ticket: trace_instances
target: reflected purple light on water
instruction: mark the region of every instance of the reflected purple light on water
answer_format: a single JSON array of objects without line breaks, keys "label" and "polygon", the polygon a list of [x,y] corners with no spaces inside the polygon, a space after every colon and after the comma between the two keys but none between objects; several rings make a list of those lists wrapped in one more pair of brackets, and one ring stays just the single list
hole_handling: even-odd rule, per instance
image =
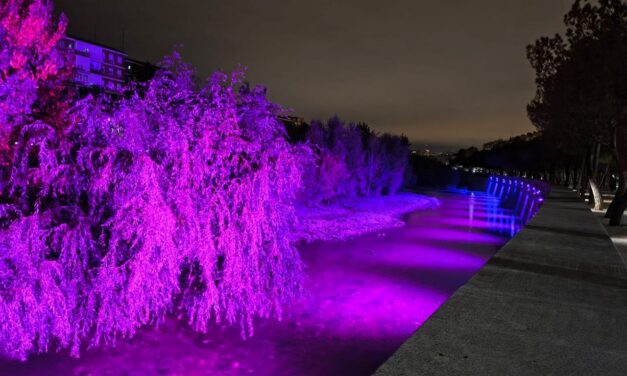
[{"label": "reflected purple light on water", "polygon": [[[428,232],[417,234],[416,240],[433,241],[433,240],[445,243],[469,243],[502,244],[503,240],[500,236],[475,232],[470,232],[462,230],[447,228],[442,229],[433,229]],[[488,223],[487,227],[481,224],[478,226],[472,228],[490,228]]]},{"label": "reflected purple light on water", "polygon": [[471,224],[468,223],[471,221],[461,218],[452,218],[442,221],[448,225],[461,227],[459,228],[467,227],[471,229],[480,229],[480,228],[488,230],[500,231],[510,230],[512,225],[517,226],[517,221],[512,219],[511,217],[504,217],[511,220],[507,221],[502,221],[501,223],[492,221],[490,222],[486,221],[484,216],[483,219],[473,220]]}]

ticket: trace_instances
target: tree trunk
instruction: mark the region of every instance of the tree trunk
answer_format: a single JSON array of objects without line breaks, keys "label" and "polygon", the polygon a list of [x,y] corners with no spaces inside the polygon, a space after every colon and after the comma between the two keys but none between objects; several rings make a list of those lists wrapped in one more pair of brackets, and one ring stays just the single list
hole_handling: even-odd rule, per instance
[{"label": "tree trunk", "polygon": [[623,109],[615,127],[615,151],[617,160],[618,174],[620,181],[618,190],[607,213],[610,219],[610,226],[617,226],[621,224],[623,214],[627,206],[627,186],[626,188],[627,179],[627,106],[623,108]]},{"label": "tree trunk", "polygon": [[589,178],[589,182],[591,194],[591,199],[593,199],[594,204],[593,209],[596,210],[601,210],[602,206],[602,196],[599,188],[596,182],[591,178]]},{"label": "tree trunk", "polygon": [[614,196],[606,212],[604,217],[606,218],[610,218],[613,211],[617,204],[618,199],[620,196],[623,190],[624,185],[620,182],[624,180],[621,176],[618,177],[619,181],[619,185],[618,188],[614,194]]},{"label": "tree trunk", "polygon": [[[618,186],[614,194],[614,196],[605,214],[604,218],[610,218],[613,211],[617,204],[618,199],[625,185],[624,183],[624,179],[620,172],[620,167],[617,167]],[[615,135],[613,144],[614,146],[614,156],[618,166],[618,161],[619,157],[616,145],[616,135]]]},{"label": "tree trunk", "polygon": [[589,171],[588,179],[589,185],[589,195],[591,203],[593,202],[593,210],[601,210],[603,202],[601,193],[599,187],[597,183],[598,167],[598,163],[600,154],[600,143],[595,143],[592,150],[590,154],[589,163],[590,163],[588,171]]},{"label": "tree trunk", "polygon": [[577,174],[576,167],[572,164],[569,161],[568,166],[569,174],[568,179],[568,183],[567,187],[571,189],[574,187],[576,179],[577,179]]},{"label": "tree trunk", "polygon": [[611,172],[609,164],[608,164],[603,172],[599,181],[599,185],[601,188],[605,187],[610,189],[611,191],[611,187],[609,187],[608,181],[609,180],[608,178]]},{"label": "tree trunk", "polygon": [[586,182],[587,180],[587,166],[588,164],[586,162],[588,157],[588,153],[586,152],[582,158],[580,170],[576,187],[576,189],[580,195],[580,196],[584,196],[585,194],[585,189],[587,186]]}]

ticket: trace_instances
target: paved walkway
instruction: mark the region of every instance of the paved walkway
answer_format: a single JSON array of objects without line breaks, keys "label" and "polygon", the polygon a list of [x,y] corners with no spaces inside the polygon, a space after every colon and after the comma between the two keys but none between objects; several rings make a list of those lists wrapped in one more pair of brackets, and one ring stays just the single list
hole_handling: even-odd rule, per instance
[{"label": "paved walkway", "polygon": [[485,267],[460,289],[377,371],[375,375],[531,375],[627,375],[627,274],[623,261],[614,247],[603,226],[572,191],[556,188],[534,219],[491,259]]},{"label": "paved walkway", "polygon": [[607,208],[613,197],[613,193],[607,193],[603,195],[604,201],[604,209],[598,211],[592,210],[592,211],[603,225],[611,238],[615,246],[622,258],[626,266],[627,264],[627,212],[623,215],[622,224],[619,226],[609,226],[609,219],[604,218]]},{"label": "paved walkway", "polygon": [[622,257],[624,263],[627,265],[627,214],[623,218],[621,226],[607,226],[608,219],[600,218],[603,222],[613,242],[619,253]]}]

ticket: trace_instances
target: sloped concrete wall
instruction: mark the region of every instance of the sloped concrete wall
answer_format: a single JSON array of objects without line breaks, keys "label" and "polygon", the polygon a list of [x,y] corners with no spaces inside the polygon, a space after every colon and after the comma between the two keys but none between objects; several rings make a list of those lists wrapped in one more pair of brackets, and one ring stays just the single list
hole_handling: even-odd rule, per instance
[{"label": "sloped concrete wall", "polygon": [[601,224],[575,194],[567,190],[555,188],[535,217],[487,263],[483,269],[453,295],[374,375],[400,375],[627,375],[627,273],[623,262]]}]

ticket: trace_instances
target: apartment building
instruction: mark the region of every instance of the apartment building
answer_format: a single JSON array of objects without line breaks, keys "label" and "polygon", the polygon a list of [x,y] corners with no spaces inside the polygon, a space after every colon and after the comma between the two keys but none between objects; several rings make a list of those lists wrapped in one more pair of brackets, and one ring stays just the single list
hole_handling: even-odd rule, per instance
[{"label": "apartment building", "polygon": [[127,80],[128,60],[127,54],[116,49],[77,38],[68,36],[62,39],[59,43],[58,49],[66,54],[68,62],[73,65],[74,71],[72,82],[77,85],[88,88],[97,88],[112,93],[120,93],[123,89]]}]

